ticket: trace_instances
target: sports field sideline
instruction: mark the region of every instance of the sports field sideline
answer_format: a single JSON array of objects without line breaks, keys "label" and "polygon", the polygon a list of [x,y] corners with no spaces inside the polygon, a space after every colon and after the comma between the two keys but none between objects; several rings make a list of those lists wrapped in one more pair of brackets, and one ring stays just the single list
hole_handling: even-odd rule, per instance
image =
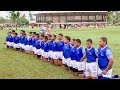
[{"label": "sports field sideline", "polygon": [[[60,67],[54,66],[49,63],[48,63],[38,60],[31,56],[20,52],[7,49],[3,43],[7,34],[8,30],[1,30],[0,33],[0,78],[44,78],[53,79],[55,78],[60,79],[64,78],[71,79],[77,78],[71,74],[67,71]],[[119,43],[120,37],[120,27],[118,26],[110,26],[106,28],[93,29],[92,27],[91,29],[83,28],[78,30],[78,29],[60,30],[56,29],[51,32],[55,34],[62,33],[64,34],[62,35],[67,35],[71,37],[72,38],[77,38],[81,39],[82,43],[82,46],[85,47],[85,43],[86,39],[90,38],[93,40],[93,44],[97,49],[98,47],[98,42],[100,37],[102,36],[106,36],[108,39],[108,45],[111,49],[113,53],[115,64],[114,62],[113,70],[113,74],[117,74],[120,75],[120,64],[119,66],[120,60],[120,41]],[[24,30],[28,33],[30,31],[34,31],[39,32],[39,28],[32,29],[28,28],[22,28],[16,31],[17,32],[19,33],[19,30],[23,29]]]}]

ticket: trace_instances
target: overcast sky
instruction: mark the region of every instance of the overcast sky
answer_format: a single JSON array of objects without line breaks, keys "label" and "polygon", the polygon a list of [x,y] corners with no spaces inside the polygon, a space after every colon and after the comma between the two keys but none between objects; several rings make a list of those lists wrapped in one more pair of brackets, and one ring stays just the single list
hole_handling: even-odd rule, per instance
[{"label": "overcast sky", "polygon": [[[8,15],[9,17],[9,11],[0,11],[0,17],[7,18]],[[22,15],[23,14],[25,13],[27,19],[28,19],[29,11],[20,11]],[[38,13],[42,11],[31,11],[32,14]]]}]

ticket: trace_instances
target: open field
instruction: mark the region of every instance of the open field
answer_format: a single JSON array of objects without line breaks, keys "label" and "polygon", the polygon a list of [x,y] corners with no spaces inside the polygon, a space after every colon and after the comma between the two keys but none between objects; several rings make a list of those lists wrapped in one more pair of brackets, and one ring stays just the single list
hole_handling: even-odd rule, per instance
[{"label": "open field", "polygon": [[[0,33],[0,78],[4,79],[5,78],[15,78],[19,79],[19,78],[23,79],[27,78],[28,79],[34,79],[38,78],[47,79],[72,79],[76,78],[76,77],[72,75],[67,71],[60,67],[54,66],[49,63],[44,62],[36,59],[32,56],[28,55],[25,54],[17,51],[13,51],[8,49],[7,50],[4,44],[3,46],[3,43],[5,39],[6,35],[8,31],[9,30],[1,30]],[[109,26],[111,27],[96,29],[85,29],[85,28],[77,30],[73,29],[75,30],[70,29],[68,30],[54,30],[51,32],[55,34],[62,33],[71,37],[72,38],[80,38],[82,42],[82,46],[85,47],[85,43],[86,39],[90,38],[93,40],[93,44],[97,49],[98,47],[98,42],[100,37],[102,36],[106,36],[108,39],[108,44],[111,49],[113,53],[115,64],[114,62],[113,70],[113,74],[118,74],[120,75],[120,39],[120,27],[118,26]],[[39,32],[39,28],[32,29],[28,28],[20,28],[26,30],[27,34],[30,31],[34,31]],[[19,32],[20,29],[16,31],[17,32]]]}]

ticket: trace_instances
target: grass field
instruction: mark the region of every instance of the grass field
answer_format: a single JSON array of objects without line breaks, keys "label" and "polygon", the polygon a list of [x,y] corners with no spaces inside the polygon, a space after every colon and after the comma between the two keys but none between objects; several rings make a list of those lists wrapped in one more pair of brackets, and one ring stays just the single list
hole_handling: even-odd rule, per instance
[{"label": "grass field", "polygon": [[[60,67],[55,66],[45,62],[35,59],[33,56],[27,55],[23,53],[17,51],[13,51],[8,49],[7,50],[4,44],[3,46],[3,43],[5,39],[6,35],[8,31],[9,30],[1,30],[0,33],[0,78],[3,79],[15,78],[20,79],[39,79],[75,79],[76,77],[71,74],[67,71]],[[52,33],[62,33],[71,37],[72,38],[80,38],[82,42],[82,46],[85,47],[85,40],[89,38],[90,38],[93,40],[93,44],[97,49],[98,47],[98,45],[99,37],[104,36],[106,36],[108,39],[108,44],[111,49],[113,53],[115,64],[114,62],[113,70],[113,74],[119,74],[120,76],[120,64],[119,66],[120,60],[120,27],[116,26],[109,26],[111,27],[96,29],[87,29],[71,30],[58,30],[58,29],[54,31],[53,29]],[[33,30],[25,28],[24,31],[25,29],[27,33],[30,31],[34,31],[39,32],[39,30],[40,29],[36,28]],[[19,32],[20,29],[16,31]]]}]

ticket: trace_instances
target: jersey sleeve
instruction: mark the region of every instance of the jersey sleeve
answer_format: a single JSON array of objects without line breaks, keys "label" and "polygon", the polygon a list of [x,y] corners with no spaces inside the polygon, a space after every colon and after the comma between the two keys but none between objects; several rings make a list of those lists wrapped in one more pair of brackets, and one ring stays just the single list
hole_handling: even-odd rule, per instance
[{"label": "jersey sleeve", "polygon": [[98,58],[98,51],[99,50],[95,49],[95,54]]},{"label": "jersey sleeve", "polygon": [[85,56],[86,55],[84,47],[82,50],[83,56]]},{"label": "jersey sleeve", "polygon": [[112,52],[108,49],[106,52],[106,55],[108,59],[113,58]]}]

